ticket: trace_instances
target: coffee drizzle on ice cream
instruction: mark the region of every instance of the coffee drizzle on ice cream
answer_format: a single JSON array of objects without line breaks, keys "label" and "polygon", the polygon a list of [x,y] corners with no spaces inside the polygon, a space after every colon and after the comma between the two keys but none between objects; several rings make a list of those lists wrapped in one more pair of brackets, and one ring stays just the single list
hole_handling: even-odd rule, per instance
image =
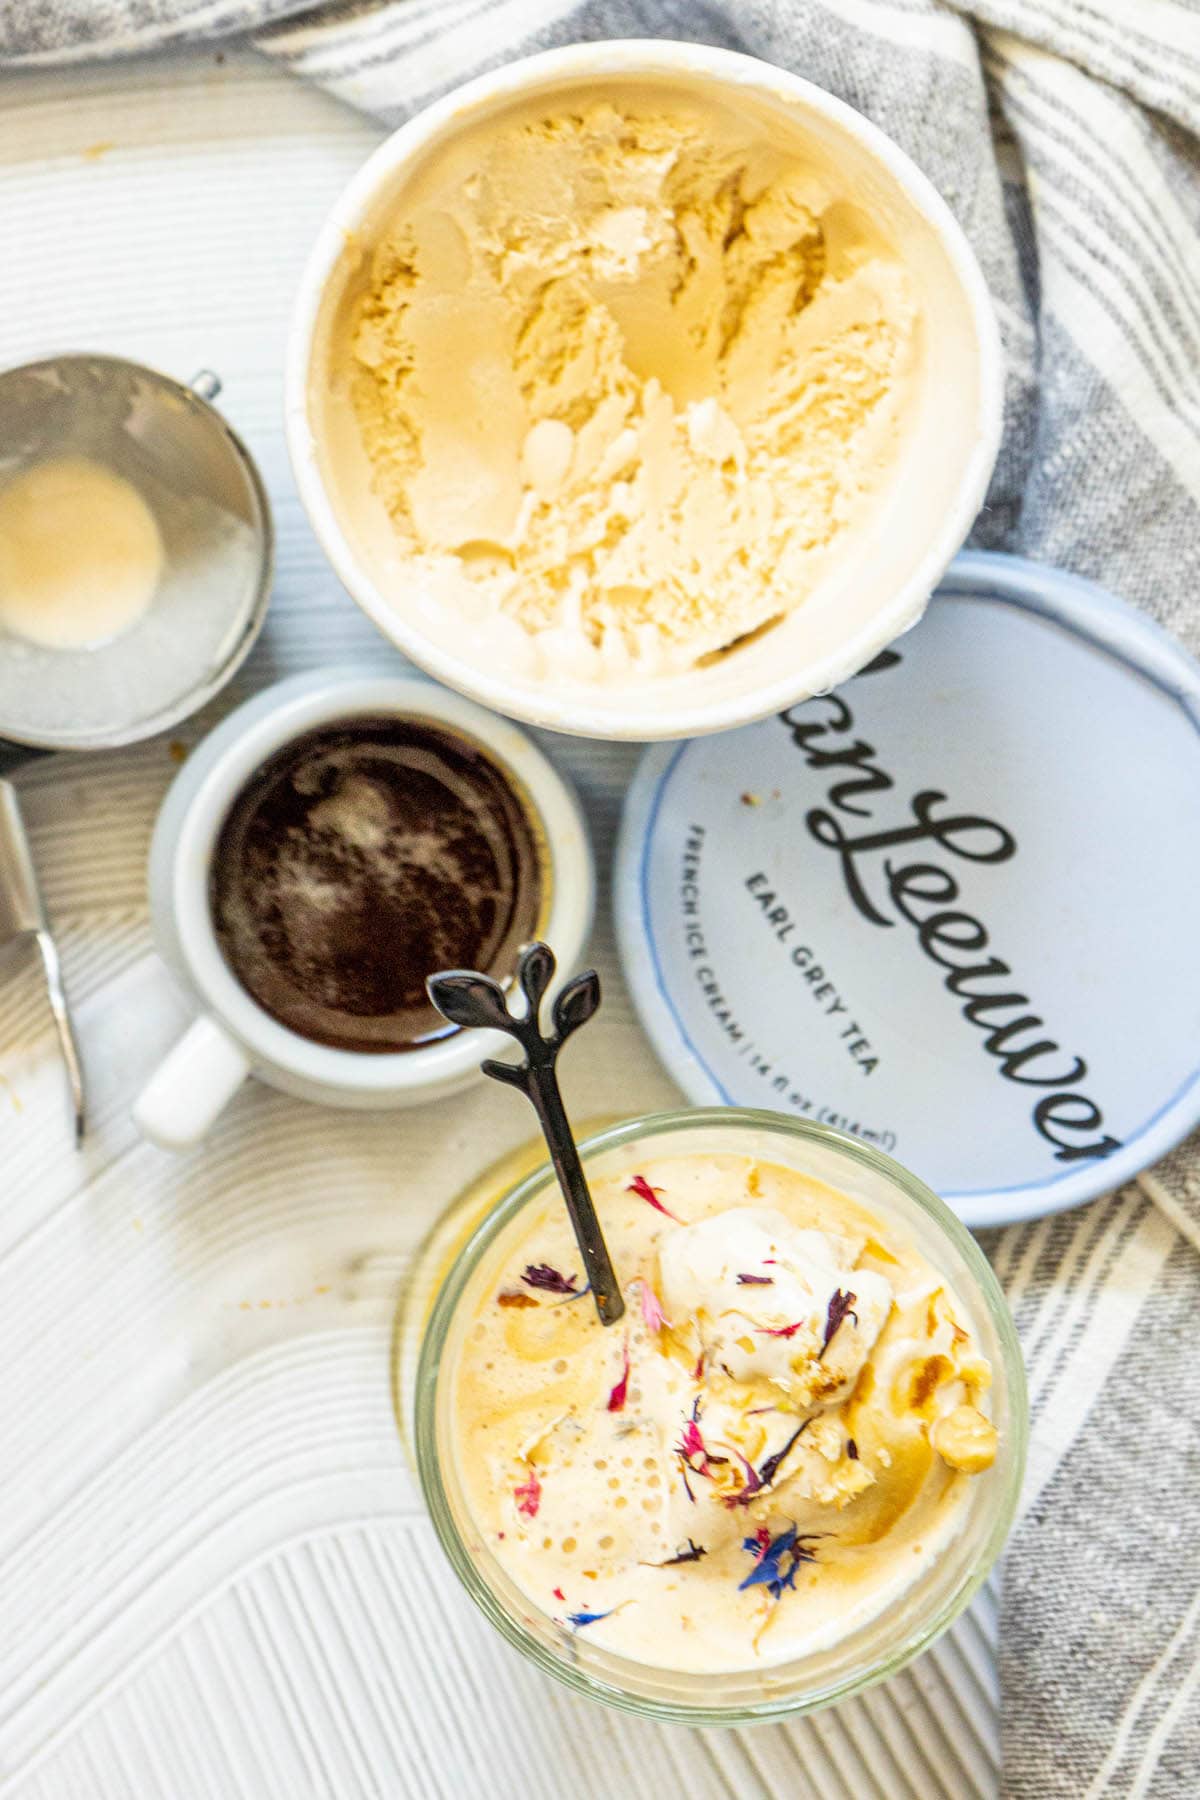
[{"label": "coffee drizzle on ice cream", "polygon": [[[962,1003],[962,1017],[983,1032],[985,1052],[999,1060],[1001,1077],[1015,1083],[1054,1090],[1035,1101],[1031,1116],[1036,1132],[1055,1148],[1055,1160],[1067,1163],[1106,1157],[1120,1147],[1120,1140],[1108,1134],[1078,1143],[1079,1136],[1103,1130],[1102,1108],[1084,1092],[1071,1092],[1088,1074],[1087,1060],[1074,1054],[1065,1068],[1042,1073],[1039,1066],[1062,1052],[1053,1038],[1014,1039],[1043,1029],[1044,1020],[1028,1011],[1029,997],[1017,991],[988,992],[968,984],[1012,977],[1012,968],[997,956],[968,960],[991,946],[988,930],[965,910],[949,910],[960,899],[960,884],[948,868],[929,860],[898,863],[885,854],[882,865],[888,902],[914,929],[924,955],[947,972],[943,985]],[[876,747],[854,734],[854,714],[840,694],[826,694],[805,702],[779,715],[810,769],[840,772],[828,791],[828,806],[809,809],[805,822],[813,840],[838,854],[847,894],[862,917],[875,927],[890,928],[898,921],[881,909],[885,903],[870,887],[859,860],[903,846],[930,845],[972,863],[999,864],[1016,855],[1017,840],[1004,825],[978,814],[946,812],[947,794],[927,788],[911,799],[911,818],[885,829],[856,834],[837,813],[870,820],[871,808],[855,801],[890,792],[896,783],[878,764]],[[879,672],[902,661],[899,652],[887,650],[861,673]],[[1004,1022],[990,1024],[988,1016],[1010,1011],[1018,1014]],[[806,708],[826,708],[824,716],[806,716]]]}]

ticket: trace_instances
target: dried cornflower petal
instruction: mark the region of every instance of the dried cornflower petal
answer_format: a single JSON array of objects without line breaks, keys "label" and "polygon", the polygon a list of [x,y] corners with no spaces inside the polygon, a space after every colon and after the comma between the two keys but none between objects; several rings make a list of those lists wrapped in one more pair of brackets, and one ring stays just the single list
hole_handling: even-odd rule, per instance
[{"label": "dried cornflower petal", "polygon": [[[711,1478],[712,1467],[727,1465],[728,1458],[712,1455],[705,1442],[699,1424],[701,1402],[698,1395],[694,1402],[690,1417],[686,1419],[680,1441],[676,1448],[676,1453],[690,1472]],[[685,1473],[684,1480],[690,1497],[694,1499],[688,1486]]]},{"label": "dried cornflower petal", "polygon": [[640,1306],[642,1317],[647,1330],[651,1334],[657,1332],[667,1321],[660,1302],[651,1283],[646,1278],[639,1278]]},{"label": "dried cornflower petal", "polygon": [[656,1196],[663,1190],[653,1188],[641,1174],[635,1174],[627,1186],[627,1191],[633,1192],[665,1216],[677,1223],[684,1223],[677,1216],[666,1208]]},{"label": "dried cornflower petal", "polygon": [[630,1373],[630,1354],[628,1340],[626,1340],[623,1351],[623,1371],[620,1379],[611,1389],[607,1403],[607,1411],[612,1412],[623,1411],[626,1403]]},{"label": "dried cornflower petal", "polygon": [[706,1457],[706,1451],[702,1435],[697,1422],[693,1419],[686,1422],[677,1451],[689,1464],[695,1456]]},{"label": "dried cornflower petal", "polygon": [[760,1469],[756,1470],[740,1452],[735,1452],[747,1470],[747,1481],[737,1493],[723,1497],[723,1503],[728,1508],[749,1504],[752,1499],[772,1485],[784,1460],[799,1437],[805,1430],[812,1420],[804,1420],[780,1450],[765,1460]]},{"label": "dried cornflower petal", "polygon": [[770,1594],[778,1601],[786,1588],[794,1588],[796,1568],[802,1563],[816,1561],[815,1554],[807,1547],[812,1538],[800,1536],[794,1524],[763,1544],[761,1530],[752,1537],[744,1538],[742,1548],[755,1558],[755,1566],[739,1586],[739,1592],[758,1585],[766,1586]]},{"label": "dried cornflower petal", "polygon": [[742,1464],[746,1472],[746,1478],[742,1487],[736,1494],[723,1496],[723,1503],[730,1508],[740,1505],[747,1505],[751,1499],[763,1486],[755,1468],[743,1454],[735,1448],[734,1453]]},{"label": "dried cornflower petal", "polygon": [[577,1291],[575,1285],[578,1278],[575,1274],[564,1276],[550,1265],[544,1264],[527,1266],[521,1278],[530,1287],[548,1292],[576,1297]]},{"label": "dried cornflower petal", "polygon": [[536,1517],[540,1504],[542,1489],[535,1467],[529,1465],[528,1479],[513,1490],[519,1513],[531,1519]]},{"label": "dried cornflower petal", "polygon": [[576,1630],[608,1617],[614,1609],[609,1609],[602,1612],[593,1612],[581,1611],[568,1614],[567,1619],[569,1624]]},{"label": "dried cornflower petal", "polygon": [[663,1568],[700,1561],[707,1553],[706,1548],[695,1543],[689,1536],[686,1549],[660,1563],[644,1565],[654,1567]]},{"label": "dried cornflower petal", "polygon": [[759,1471],[760,1482],[765,1487],[772,1485],[776,1478],[781,1465],[795,1443],[812,1421],[805,1419],[780,1450],[768,1458],[762,1465]]},{"label": "dried cornflower petal", "polygon": [[852,1311],[858,1297],[852,1292],[843,1293],[839,1287],[831,1297],[828,1306],[825,1336],[818,1355],[822,1357],[844,1319],[848,1316],[853,1317],[856,1325],[858,1324],[858,1315]]},{"label": "dried cornflower petal", "polygon": [[737,1285],[744,1285],[765,1286],[774,1284],[772,1277],[752,1274],[753,1273],[738,1273],[737,1278]]},{"label": "dried cornflower petal", "polygon": [[846,1446],[846,1453],[849,1459],[855,1461],[859,1460],[859,1453],[856,1441],[852,1438],[848,1438]]}]

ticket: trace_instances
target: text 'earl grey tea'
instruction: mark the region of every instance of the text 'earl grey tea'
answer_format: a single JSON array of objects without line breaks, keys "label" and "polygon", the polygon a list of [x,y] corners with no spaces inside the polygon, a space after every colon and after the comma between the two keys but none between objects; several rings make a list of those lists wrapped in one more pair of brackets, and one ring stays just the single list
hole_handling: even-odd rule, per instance
[{"label": "text 'earl grey tea'", "polygon": [[351,1052],[385,1053],[409,1050],[451,1032],[425,997],[425,977],[440,968],[467,967],[508,976],[520,944],[536,935],[544,891],[538,842],[528,811],[501,768],[471,742],[427,722],[400,718],[351,719],[304,735],[269,758],[241,790],[219,834],[211,875],[211,911],[222,952],[241,985],[280,1024],[314,1042]]}]

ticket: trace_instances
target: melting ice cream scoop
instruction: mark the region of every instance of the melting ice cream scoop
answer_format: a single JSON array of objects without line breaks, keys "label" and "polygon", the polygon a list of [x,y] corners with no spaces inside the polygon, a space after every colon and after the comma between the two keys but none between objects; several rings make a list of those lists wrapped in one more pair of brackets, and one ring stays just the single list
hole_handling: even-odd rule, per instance
[{"label": "melting ice cream scoop", "polygon": [[883,1275],[853,1267],[862,1246],[818,1230],[797,1228],[783,1214],[768,1208],[743,1208],[709,1216],[668,1236],[660,1253],[664,1305],[669,1317],[694,1319],[706,1361],[721,1367],[738,1383],[765,1383],[801,1406],[839,1402],[848,1395],[887,1318],[893,1295]]},{"label": "melting ice cream scoop", "polygon": [[734,1669],[781,1661],[838,1643],[925,1582],[974,1509],[967,1477],[983,1474],[998,1453],[997,1429],[980,1405],[991,1377],[965,1305],[896,1224],[787,1166],[711,1151],[660,1157],[641,1149],[637,1165],[619,1156],[592,1170],[593,1197],[630,1306],[617,1330],[603,1330],[583,1298],[578,1247],[562,1211],[541,1195],[504,1230],[502,1250],[477,1269],[456,1354],[445,1441],[465,1490],[481,1567],[494,1562],[562,1629],[663,1669]]}]

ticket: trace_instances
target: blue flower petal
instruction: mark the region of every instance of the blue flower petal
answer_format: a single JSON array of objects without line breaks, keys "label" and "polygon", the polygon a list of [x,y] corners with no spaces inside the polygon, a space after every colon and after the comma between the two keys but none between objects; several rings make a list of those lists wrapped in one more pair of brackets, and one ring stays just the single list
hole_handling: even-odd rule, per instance
[{"label": "blue flower petal", "polygon": [[568,1622],[575,1630],[608,1617],[614,1609],[609,1609],[603,1612],[591,1612],[583,1611],[572,1613],[567,1615]]}]

